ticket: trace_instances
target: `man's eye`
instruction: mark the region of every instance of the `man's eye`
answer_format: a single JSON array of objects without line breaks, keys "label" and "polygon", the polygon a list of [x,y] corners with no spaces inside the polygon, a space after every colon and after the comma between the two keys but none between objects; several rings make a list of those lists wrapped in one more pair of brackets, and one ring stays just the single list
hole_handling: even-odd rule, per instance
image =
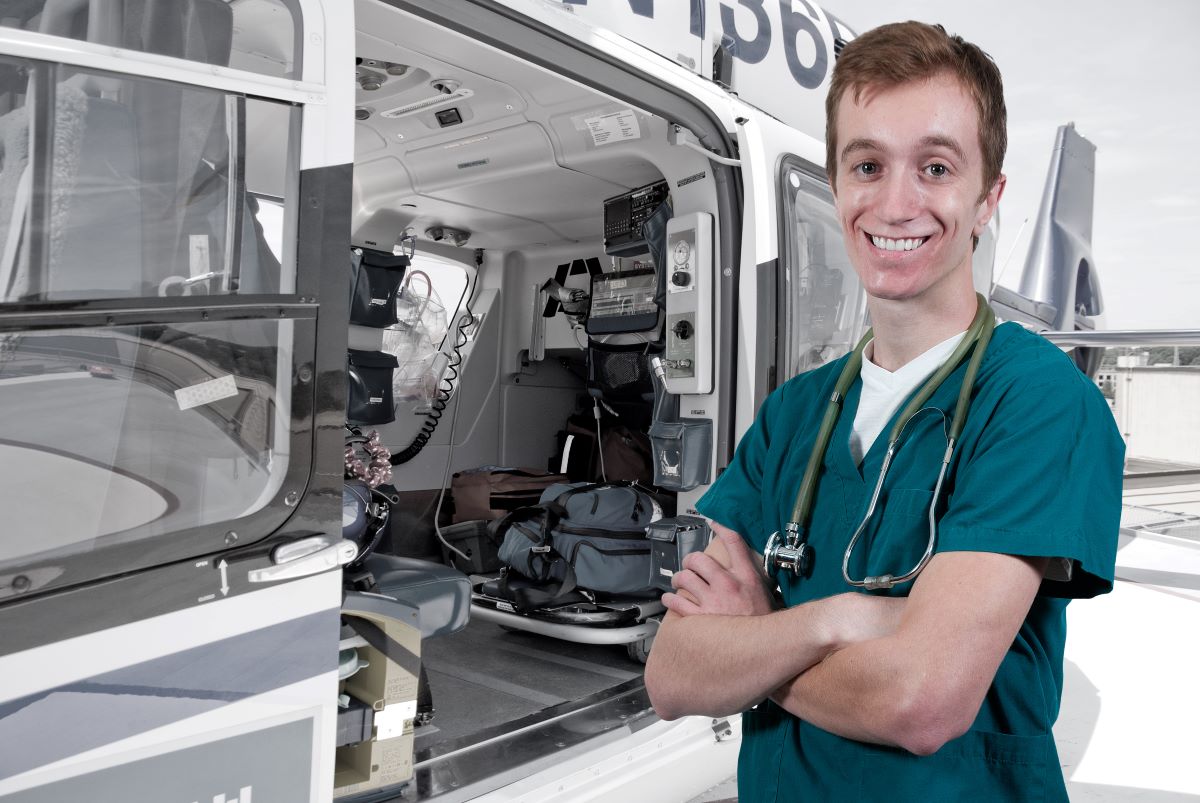
[{"label": "man's eye", "polygon": [[864,162],[856,166],[856,171],[863,175],[873,175],[877,173],[879,167],[875,163],[869,162]]},{"label": "man's eye", "polygon": [[944,177],[948,172],[948,168],[942,164],[935,163],[927,166],[926,171],[932,176],[936,178]]}]

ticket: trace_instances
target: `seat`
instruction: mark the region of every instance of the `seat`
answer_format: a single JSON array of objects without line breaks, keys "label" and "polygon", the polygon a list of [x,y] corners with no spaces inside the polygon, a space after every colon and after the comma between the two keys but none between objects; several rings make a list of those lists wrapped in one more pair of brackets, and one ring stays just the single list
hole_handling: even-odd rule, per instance
[{"label": "seat", "polygon": [[460,571],[441,564],[419,559],[374,553],[366,558],[365,565],[374,577],[380,593],[394,598],[419,610],[419,627],[423,638],[447,635],[461,630],[468,623],[471,600],[471,586],[468,577]]}]

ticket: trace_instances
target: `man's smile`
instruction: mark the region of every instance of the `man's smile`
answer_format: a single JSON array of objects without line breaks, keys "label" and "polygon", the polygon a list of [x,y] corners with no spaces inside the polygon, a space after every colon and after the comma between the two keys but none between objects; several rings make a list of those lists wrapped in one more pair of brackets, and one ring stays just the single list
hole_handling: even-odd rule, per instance
[{"label": "man's smile", "polygon": [[922,246],[928,239],[928,237],[904,238],[894,239],[871,234],[864,231],[864,234],[872,243],[875,248],[884,251],[900,251],[904,252],[916,250]]}]

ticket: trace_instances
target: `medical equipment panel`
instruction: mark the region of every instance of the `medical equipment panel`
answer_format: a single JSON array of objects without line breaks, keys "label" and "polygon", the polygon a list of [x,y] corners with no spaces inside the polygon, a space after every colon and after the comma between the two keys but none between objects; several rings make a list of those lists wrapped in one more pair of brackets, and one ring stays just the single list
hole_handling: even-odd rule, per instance
[{"label": "medical equipment panel", "polygon": [[657,274],[654,268],[638,268],[632,270],[604,273],[592,278],[590,301],[586,330],[590,335],[617,333],[639,332],[655,328],[659,319],[659,309],[655,299],[658,285]]},{"label": "medical equipment panel", "polygon": [[675,394],[705,394],[712,391],[713,297],[712,216],[704,211],[673,217],[667,224],[666,265],[662,267],[667,276],[666,309],[666,344],[663,362],[666,368],[665,385],[668,391]]}]

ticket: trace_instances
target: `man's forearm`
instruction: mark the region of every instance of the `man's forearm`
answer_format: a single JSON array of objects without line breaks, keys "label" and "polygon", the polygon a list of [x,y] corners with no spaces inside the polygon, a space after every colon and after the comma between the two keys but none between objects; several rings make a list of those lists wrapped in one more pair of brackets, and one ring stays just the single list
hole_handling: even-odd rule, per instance
[{"label": "man's forearm", "polygon": [[901,647],[891,638],[883,638],[847,647],[831,654],[771,693],[771,700],[799,718],[830,732],[859,741],[907,747],[906,728],[903,716],[908,707],[905,672],[896,659],[895,650]]},{"label": "man's forearm", "polygon": [[831,655],[773,693],[772,699],[796,716],[823,729],[852,739],[898,746],[918,755],[927,755],[966,731],[975,719],[999,667],[1018,632],[1043,578],[1047,560],[990,553],[952,552],[936,555],[913,587],[896,631],[861,640]]},{"label": "man's forearm", "polygon": [[690,714],[723,716],[741,712],[762,700],[783,683],[821,660],[839,646],[834,629],[823,610],[826,601],[822,600],[760,616],[701,615],[682,617],[669,614],[659,631],[645,671],[646,685],[657,713],[666,720]]}]

